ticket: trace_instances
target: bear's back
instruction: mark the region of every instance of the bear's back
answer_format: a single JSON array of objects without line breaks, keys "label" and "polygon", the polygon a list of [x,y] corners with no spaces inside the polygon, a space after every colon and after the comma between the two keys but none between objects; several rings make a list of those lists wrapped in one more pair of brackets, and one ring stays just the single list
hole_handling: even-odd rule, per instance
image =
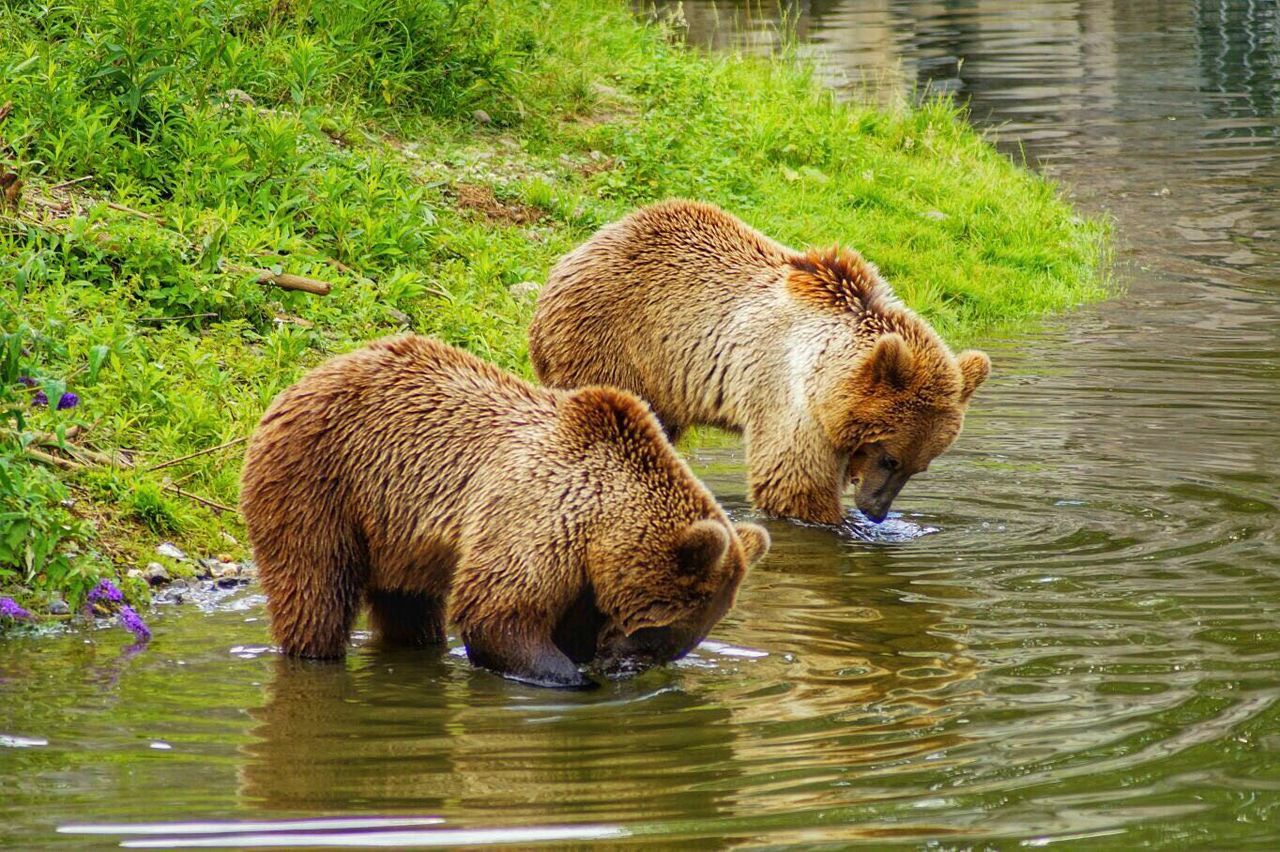
[{"label": "bear's back", "polygon": [[517,456],[520,443],[536,441],[538,435],[517,425],[555,417],[555,393],[534,387],[462,351],[428,338],[411,335],[380,340],[317,366],[277,397],[264,415],[250,442],[242,482],[242,501],[284,501],[323,488],[361,510],[373,522],[388,521],[407,501],[429,499],[462,488],[478,467],[494,463],[496,453]]}]

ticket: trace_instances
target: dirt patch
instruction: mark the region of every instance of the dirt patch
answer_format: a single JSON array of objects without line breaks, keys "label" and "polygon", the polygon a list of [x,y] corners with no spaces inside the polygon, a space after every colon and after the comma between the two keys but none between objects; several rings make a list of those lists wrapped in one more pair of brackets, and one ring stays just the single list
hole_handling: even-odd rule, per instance
[{"label": "dirt patch", "polygon": [[518,225],[530,224],[540,220],[546,215],[542,210],[519,202],[498,200],[490,187],[473,184],[459,183],[451,189],[457,209],[479,213],[489,220]]}]

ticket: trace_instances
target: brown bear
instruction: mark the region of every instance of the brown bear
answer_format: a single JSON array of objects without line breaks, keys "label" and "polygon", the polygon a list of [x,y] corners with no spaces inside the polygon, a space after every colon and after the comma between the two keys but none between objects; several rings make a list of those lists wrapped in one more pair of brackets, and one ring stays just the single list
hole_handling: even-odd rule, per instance
[{"label": "brown bear", "polygon": [[554,686],[590,685],[576,665],[599,657],[605,668],[622,670],[677,658],[702,639],[731,603],[747,567],[767,551],[768,533],[753,524],[732,525],[718,503],[675,454],[647,405],[627,392],[596,386],[569,392],[535,387],[444,343],[414,335],[381,340],[316,367],[275,399],[260,421],[247,450],[240,497],[275,637],[287,655],[340,658],[361,605],[367,602],[374,631],[386,642],[424,646],[444,642],[446,621],[457,625],[472,663],[530,683]]},{"label": "brown bear", "polygon": [[539,297],[530,332],[530,356],[541,381],[560,389],[602,383],[633,391],[648,401],[673,441],[690,424],[706,424],[744,433],[752,502],[767,513],[830,525],[843,520],[842,493],[856,481],[856,506],[873,522],[882,522],[903,484],[948,448],[960,433],[967,403],[990,371],[989,357],[974,350],[955,356],[930,326],[899,302],[873,266],[854,251],[838,249],[800,253],[774,241],[713,205],[676,200],[646,207],[606,227],[557,263]]}]

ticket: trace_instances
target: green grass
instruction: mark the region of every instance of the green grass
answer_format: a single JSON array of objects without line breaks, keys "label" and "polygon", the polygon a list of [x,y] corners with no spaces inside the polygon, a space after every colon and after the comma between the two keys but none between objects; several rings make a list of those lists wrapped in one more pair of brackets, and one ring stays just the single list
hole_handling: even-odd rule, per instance
[{"label": "green grass", "polygon": [[[1050,183],[1001,157],[946,101],[893,110],[836,102],[801,60],[702,55],[632,18],[622,2],[539,3],[532,0],[347,2],[343,0],[70,0],[48,5],[0,0],[0,103],[13,103],[0,125],[0,168],[26,181],[24,200],[0,219],[0,589],[39,610],[53,591],[76,603],[95,580],[150,561],[156,540],[171,537],[192,552],[244,554],[241,521],[173,490],[234,506],[241,446],[151,472],[146,467],[247,435],[270,399],[309,366],[374,337],[412,327],[529,376],[524,335],[533,304],[507,288],[522,281],[541,282],[554,260],[603,224],[644,202],[676,195],[715,201],[792,245],[845,243],[875,260],[904,298],[954,341],[979,342],[982,331],[1101,297],[1105,226],[1074,213]],[[74,425],[81,430],[68,445],[130,455],[134,469],[92,463],[66,472],[32,460],[26,450]],[[235,266],[273,269],[330,281],[334,292],[322,297],[267,287]],[[33,377],[51,399],[73,390],[82,403],[63,412],[36,406],[19,376]]]}]

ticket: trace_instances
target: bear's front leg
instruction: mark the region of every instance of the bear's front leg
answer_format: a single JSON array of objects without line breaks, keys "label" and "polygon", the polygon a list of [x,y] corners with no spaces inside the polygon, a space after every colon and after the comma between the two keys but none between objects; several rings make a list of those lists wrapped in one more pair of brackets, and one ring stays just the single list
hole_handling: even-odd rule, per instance
[{"label": "bear's front leg", "polygon": [[833,449],[810,430],[800,427],[791,432],[771,427],[763,429],[748,429],[746,433],[748,476],[748,495],[754,507],[767,514],[819,524],[836,525],[844,521],[845,511],[841,500],[843,470]]},{"label": "bear's front leg", "polygon": [[573,662],[555,646],[549,633],[542,633],[530,628],[517,627],[494,620],[488,620],[477,624],[463,627],[462,636],[470,660],[474,665],[485,668],[515,680],[543,687],[570,688],[593,688],[598,685],[583,674]]}]

